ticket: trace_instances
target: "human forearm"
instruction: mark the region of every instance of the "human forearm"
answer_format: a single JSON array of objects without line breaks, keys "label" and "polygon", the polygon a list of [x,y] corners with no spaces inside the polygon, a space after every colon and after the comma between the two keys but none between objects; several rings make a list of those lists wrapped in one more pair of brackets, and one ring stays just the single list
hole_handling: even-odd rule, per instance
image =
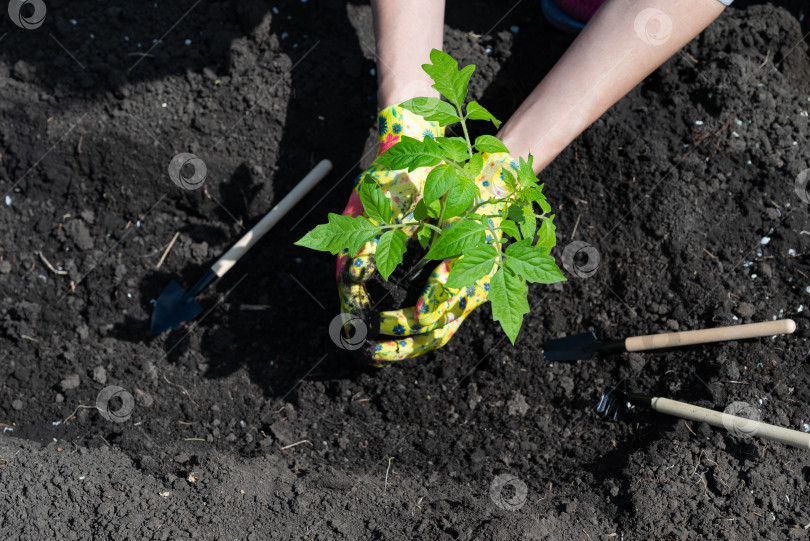
[{"label": "human forearm", "polygon": [[[608,0],[557,63],[504,126],[499,135],[514,156],[534,155],[534,171],[540,171],[585,129],[630,90],[707,26],[721,13],[724,6],[716,0],[670,0],[666,2],[651,0],[628,2],[624,0]],[[647,19],[648,25],[644,25],[645,15],[658,15]]]},{"label": "human forearm", "polygon": [[377,70],[379,79],[378,106],[382,108],[419,96],[438,96],[438,92],[431,88],[432,81],[421,68],[421,64],[429,62],[430,49],[442,49],[444,12],[445,4],[444,0],[372,0],[372,6],[376,39],[377,61]]}]

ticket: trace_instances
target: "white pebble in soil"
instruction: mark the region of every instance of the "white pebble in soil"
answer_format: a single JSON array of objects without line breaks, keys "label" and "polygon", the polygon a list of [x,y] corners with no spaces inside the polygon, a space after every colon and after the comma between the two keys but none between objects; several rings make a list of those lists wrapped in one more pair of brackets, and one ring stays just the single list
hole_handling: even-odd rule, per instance
[{"label": "white pebble in soil", "polygon": [[12,200],[10,196],[6,195],[5,198],[5,202],[6,206],[11,206],[12,204]]}]

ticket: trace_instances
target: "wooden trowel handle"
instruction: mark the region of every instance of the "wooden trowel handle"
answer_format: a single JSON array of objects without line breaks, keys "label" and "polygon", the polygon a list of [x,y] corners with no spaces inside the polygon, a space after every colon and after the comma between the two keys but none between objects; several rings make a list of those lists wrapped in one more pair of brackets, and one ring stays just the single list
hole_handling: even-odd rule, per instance
[{"label": "wooden trowel handle", "polygon": [[627,351],[641,351],[723,341],[744,339],[793,333],[796,328],[795,322],[790,319],[780,320],[707,329],[679,332],[630,337],[625,340],[625,347]]},{"label": "wooden trowel handle", "polygon": [[218,260],[212,265],[211,269],[217,277],[221,277],[260,239],[331,170],[333,164],[328,160],[323,160],[308,174],[274,207],[249,231]]}]

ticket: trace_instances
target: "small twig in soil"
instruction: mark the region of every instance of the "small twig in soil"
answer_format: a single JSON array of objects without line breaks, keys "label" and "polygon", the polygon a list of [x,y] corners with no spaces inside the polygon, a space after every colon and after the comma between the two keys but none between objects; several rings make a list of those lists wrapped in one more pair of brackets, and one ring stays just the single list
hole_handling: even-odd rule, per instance
[{"label": "small twig in soil", "polygon": [[575,223],[571,236],[571,240],[573,240],[575,236],[581,218],[581,214],[579,214]]},{"label": "small twig in soil", "polygon": [[388,464],[385,477],[384,484],[384,495],[386,492],[387,486],[388,484],[388,480],[391,467],[391,464],[395,457],[389,456],[388,459]]},{"label": "small twig in soil", "polygon": [[37,252],[40,258],[45,264],[48,268],[50,270],[54,273],[60,275],[67,275],[68,273],[67,271],[61,270],[61,271],[54,268],[52,264],[45,258],[44,254],[40,251]]},{"label": "small twig in soil", "polygon": [[688,430],[692,433],[693,436],[697,437],[696,433],[694,432],[686,421],[684,421],[684,424]]},{"label": "small twig in soil", "polygon": [[306,443],[312,446],[312,443],[308,440],[304,440],[297,442],[280,448],[284,450],[297,446],[301,444]]},{"label": "small twig in soil", "polygon": [[95,406],[78,405],[70,415],[62,421],[62,424],[64,424],[69,420],[75,416],[79,409],[99,409]]},{"label": "small twig in soil", "polygon": [[168,254],[179,236],[180,232],[178,230],[175,234],[165,250],[162,256],[156,265],[156,269],[159,269],[162,265]]},{"label": "small twig in soil", "polygon": [[183,387],[168,380],[165,375],[162,375],[163,379],[168,383],[176,387],[183,392],[196,407],[198,407],[198,405],[193,399],[190,395],[188,391]]}]

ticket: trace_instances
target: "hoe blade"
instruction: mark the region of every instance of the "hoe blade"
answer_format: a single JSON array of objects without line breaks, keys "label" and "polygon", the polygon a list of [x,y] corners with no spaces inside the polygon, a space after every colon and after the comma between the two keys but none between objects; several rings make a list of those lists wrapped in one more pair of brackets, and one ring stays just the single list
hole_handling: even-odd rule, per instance
[{"label": "hoe blade", "polygon": [[591,359],[594,355],[595,349],[586,347],[597,342],[596,335],[592,332],[587,332],[548,341],[541,345],[543,350],[545,359],[552,361],[562,361],[585,360]]},{"label": "hoe blade", "polygon": [[202,312],[202,307],[192,298],[186,299],[188,293],[174,280],[169,283],[155,302],[150,330],[152,334],[158,334],[179,327],[183,322],[191,320]]}]

